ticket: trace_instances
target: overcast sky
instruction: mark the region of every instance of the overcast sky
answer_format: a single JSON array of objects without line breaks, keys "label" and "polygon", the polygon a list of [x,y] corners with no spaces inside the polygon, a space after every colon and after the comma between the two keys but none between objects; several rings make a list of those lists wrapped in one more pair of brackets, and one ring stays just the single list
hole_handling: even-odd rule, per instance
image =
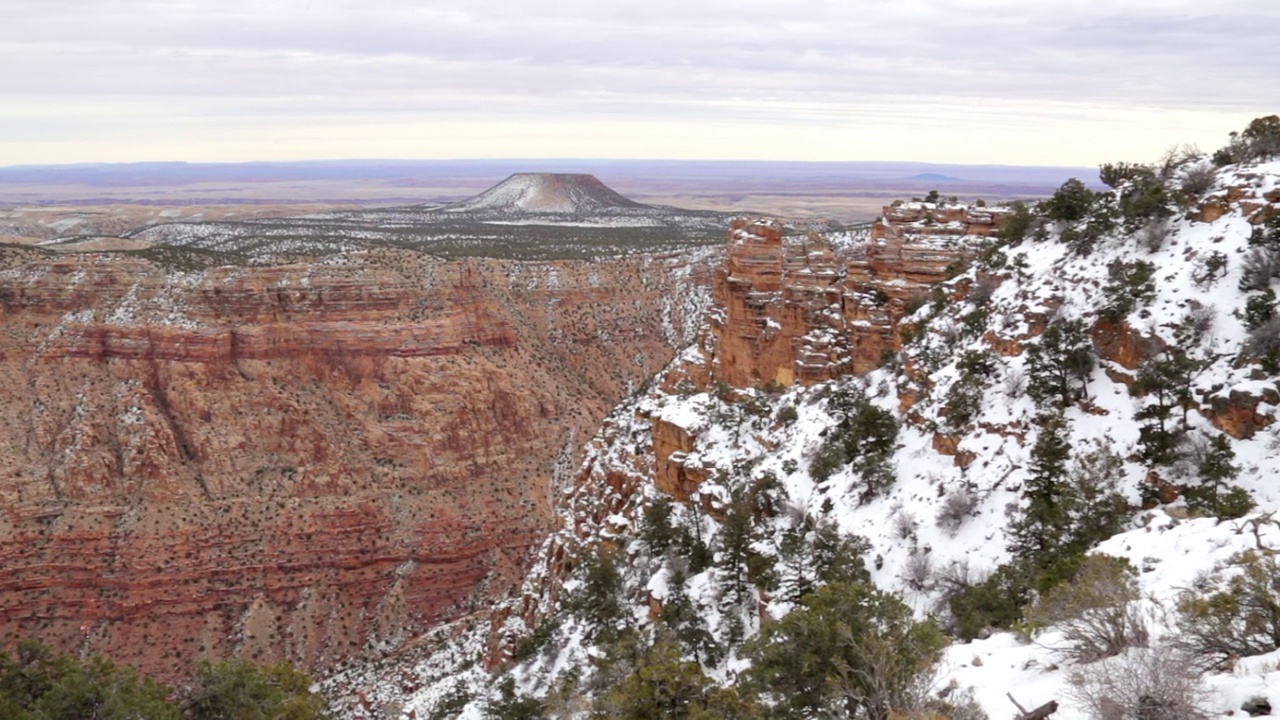
[{"label": "overcast sky", "polygon": [[1275,0],[1052,0],[357,0],[0,0],[0,165],[135,160],[235,161],[340,158],[578,157],[824,160],[911,160],[935,162],[1090,165],[1109,160],[1153,160],[1175,142],[1215,148],[1254,117],[1280,111],[1280,3]]}]

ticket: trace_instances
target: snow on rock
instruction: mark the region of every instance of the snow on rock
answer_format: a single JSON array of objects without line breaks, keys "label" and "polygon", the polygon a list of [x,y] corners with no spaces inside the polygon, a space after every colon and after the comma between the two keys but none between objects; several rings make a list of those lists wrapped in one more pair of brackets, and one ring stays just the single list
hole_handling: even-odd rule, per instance
[{"label": "snow on rock", "polygon": [[[718,681],[729,682],[745,668],[737,644],[758,632],[762,617],[782,617],[797,603],[788,590],[816,581],[786,546],[788,536],[826,532],[866,541],[864,557],[875,585],[900,595],[921,618],[944,611],[941,571],[965,571],[976,578],[1009,560],[1009,521],[1018,514],[1042,410],[1026,395],[1027,349],[1054,319],[1081,319],[1088,325],[1099,363],[1083,380],[1087,395],[1064,411],[1071,444],[1076,449],[1107,448],[1119,458],[1122,493],[1135,509],[1122,531],[1091,550],[1130,560],[1157,643],[1170,635],[1176,601],[1196,579],[1245,549],[1280,551],[1280,527],[1265,520],[1280,507],[1280,435],[1274,425],[1276,377],[1239,355],[1248,330],[1237,312],[1246,299],[1238,287],[1244,255],[1260,212],[1280,212],[1280,163],[1224,169],[1205,202],[1223,205],[1210,223],[1194,208],[1171,217],[1164,242],[1143,245],[1121,227],[1103,235],[1086,254],[1061,241],[1066,224],[1046,225],[1043,237],[1000,248],[944,285],[943,300],[922,307],[909,318],[917,337],[888,365],[856,377],[841,377],[773,392],[740,386],[730,392],[656,386],[617,407],[591,442],[583,469],[556,499],[562,529],[544,543],[521,593],[500,615],[521,621],[496,625],[487,645],[448,645],[450,654],[493,659],[494,641],[508,647],[540,625],[555,623],[553,638],[535,655],[498,663],[525,693],[545,694],[564,671],[588,677],[601,649],[592,647],[590,623],[564,602],[584,587],[580,560],[606,546],[617,554],[630,624],[650,628],[654,611],[680,591],[725,653],[703,669]],[[1153,401],[1132,391],[1136,369],[1170,347],[1181,347],[1199,362],[1185,416],[1189,434],[1230,438],[1242,486],[1259,506],[1238,521],[1190,516],[1182,501],[1138,511],[1150,474],[1139,456],[1143,409]],[[1082,720],[1086,711],[1065,702],[1073,665],[1058,649],[1062,637],[1049,627],[1031,640],[1009,631],[949,647],[938,670],[937,687],[970,688],[992,718],[1013,715],[1007,692],[1028,708],[1056,699],[1064,704],[1054,720]],[[758,522],[753,551],[774,563],[779,589],[769,594],[749,585],[741,605],[725,601],[736,581],[721,564],[692,571],[653,555],[640,539],[646,512],[668,502],[673,519],[715,548],[731,501],[751,487],[766,487],[780,510]],[[844,418],[834,399],[849,392],[895,417],[900,427],[891,460],[894,482],[884,492],[868,494],[853,467],[839,467],[827,478],[814,476],[814,459]],[[1216,717],[1240,717],[1240,703],[1261,695],[1280,707],[1280,678],[1274,655],[1239,661],[1232,671],[1205,677]],[[428,658],[409,673],[422,690],[405,693],[404,707],[427,708],[447,687],[473,694],[472,713],[493,685],[485,674],[444,672]],[[1105,323],[1113,266],[1147,261],[1155,268],[1151,295]],[[914,202],[892,208],[899,221],[935,225],[941,237],[990,221],[991,213]],[[1252,433],[1224,435],[1222,402],[1256,396]],[[959,422],[947,399],[976,381],[971,418]],[[1171,485],[1192,481],[1185,466],[1160,467],[1162,481]],[[1206,276],[1205,259],[1214,252],[1227,258],[1225,270]],[[1193,342],[1179,330],[1195,314],[1205,329]],[[703,354],[686,350],[672,367],[701,361]],[[671,464],[679,464],[679,482],[665,481]],[[722,322],[723,309],[711,307],[708,321]],[[961,494],[965,510],[951,517]]]}]

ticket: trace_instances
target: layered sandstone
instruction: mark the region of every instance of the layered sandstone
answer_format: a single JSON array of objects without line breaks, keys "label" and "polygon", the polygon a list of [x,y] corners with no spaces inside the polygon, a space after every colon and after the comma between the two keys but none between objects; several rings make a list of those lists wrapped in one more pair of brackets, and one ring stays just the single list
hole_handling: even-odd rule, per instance
[{"label": "layered sandstone", "polygon": [[883,217],[872,228],[869,243],[841,256],[817,239],[784,241],[781,225],[772,222],[736,223],[730,234],[726,262],[713,279],[713,311],[698,344],[699,357],[665,378],[670,387],[685,379],[700,388],[718,380],[733,386],[809,384],[875,369],[902,344],[897,329],[910,304],[956,272],[983,239],[993,233],[1002,211],[921,203],[886,206]]},{"label": "layered sandstone", "polygon": [[410,252],[376,251],[293,266],[179,273],[118,255],[52,256],[34,251],[7,250],[0,268],[0,376],[9,397],[0,414],[0,566],[0,633],[6,642],[33,635],[69,650],[104,654],[166,677],[178,674],[200,656],[240,655],[258,660],[287,659],[313,669],[392,648],[442,620],[500,597],[519,580],[527,553],[551,528],[548,486],[579,463],[581,442],[634,386],[669,362],[700,308],[690,299],[707,279],[690,256],[631,258],[599,263],[442,262]]}]

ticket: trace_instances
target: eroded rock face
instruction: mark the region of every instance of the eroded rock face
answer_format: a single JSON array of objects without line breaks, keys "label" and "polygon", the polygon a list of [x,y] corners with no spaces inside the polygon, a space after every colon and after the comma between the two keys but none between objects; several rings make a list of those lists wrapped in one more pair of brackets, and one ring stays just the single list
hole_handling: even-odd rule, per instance
[{"label": "eroded rock face", "polygon": [[873,226],[869,243],[850,257],[838,257],[829,247],[817,242],[784,242],[780,225],[766,221],[737,223],[730,234],[726,262],[714,275],[711,319],[698,341],[699,359],[686,364],[665,378],[669,388],[686,379],[703,390],[716,380],[738,388],[774,383],[787,386],[797,382],[808,384],[871,371],[902,346],[897,329],[911,300],[922,297],[934,286],[948,278],[972,253],[980,240],[994,232],[1002,210],[914,203],[885,207],[883,218]]},{"label": "eroded rock face", "polygon": [[1198,409],[1218,429],[1236,439],[1249,439],[1259,431],[1267,428],[1275,423],[1277,406],[1280,406],[1280,393],[1275,384],[1267,381],[1250,381],[1206,395]]},{"label": "eroded rock face", "polygon": [[100,653],[167,677],[191,668],[193,658],[236,654],[261,661],[287,659],[313,669],[394,646],[448,617],[502,595],[519,579],[527,554],[552,525],[547,490],[554,477],[577,469],[582,441],[633,386],[668,363],[700,313],[699,289],[708,279],[700,260],[686,256],[622,259],[605,263],[442,262],[412,253],[379,251],[295,266],[172,273],[142,260],[100,255],[62,257],[15,251],[5,254],[0,272],[0,375],[8,400],[0,411],[0,567],[0,633],[7,642],[32,635],[70,650]]}]

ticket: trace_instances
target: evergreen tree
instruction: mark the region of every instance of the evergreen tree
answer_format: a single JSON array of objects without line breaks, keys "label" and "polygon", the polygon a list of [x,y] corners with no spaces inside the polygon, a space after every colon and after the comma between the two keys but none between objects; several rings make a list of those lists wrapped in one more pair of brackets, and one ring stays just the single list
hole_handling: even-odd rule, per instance
[{"label": "evergreen tree", "polygon": [[582,588],[568,603],[568,609],[579,613],[589,622],[599,628],[612,625],[622,617],[623,611],[620,599],[623,583],[613,555],[601,549],[584,556],[582,567]]},{"label": "evergreen tree", "polygon": [[1049,414],[1038,419],[1039,432],[1031,453],[1030,472],[1023,489],[1023,497],[1026,504],[1019,517],[1011,523],[1009,549],[1014,555],[1044,563],[1061,550],[1069,518],[1068,509],[1069,500],[1066,483],[1067,471],[1071,450],[1067,420],[1060,414]]},{"label": "evergreen tree", "polygon": [[717,539],[717,548],[720,568],[728,577],[734,596],[734,604],[741,604],[746,594],[749,562],[753,552],[751,547],[756,538],[756,530],[753,521],[753,505],[750,493],[741,489],[736,489],[731,492],[731,497],[720,525],[720,530]]},{"label": "evergreen tree", "polygon": [[934,665],[947,641],[932,621],[916,622],[910,609],[900,600],[865,583],[833,583],[805,597],[803,605],[768,627],[745,650],[752,663],[748,683],[773,704],[774,716],[784,718],[835,717],[887,720],[896,712],[915,710],[913,691],[920,677]]},{"label": "evergreen tree", "polygon": [[1037,342],[1028,347],[1026,364],[1028,372],[1027,394],[1041,407],[1062,409],[1071,406],[1081,397],[1087,397],[1087,383],[1096,362],[1087,328],[1082,319],[1069,320],[1055,319],[1046,328]]},{"label": "evergreen tree", "polygon": [[672,526],[672,507],[669,499],[664,495],[656,498],[644,507],[639,534],[641,540],[652,557],[659,557],[665,554],[671,546],[675,536]]},{"label": "evergreen tree", "polygon": [[1106,306],[1099,313],[1101,317],[1113,323],[1119,323],[1141,303],[1148,301],[1154,297],[1156,291],[1154,278],[1155,266],[1150,262],[1142,260],[1127,262],[1116,259],[1108,265],[1108,284],[1103,287],[1103,294],[1107,301]]},{"label": "evergreen tree", "polygon": [[601,720],[686,720],[720,717],[724,715],[714,714],[714,702],[719,694],[715,692],[714,684],[704,673],[699,663],[685,659],[678,641],[660,628],[652,645],[643,651],[636,669],[597,698],[592,716]]},{"label": "evergreen tree", "polygon": [[196,676],[184,694],[182,705],[186,720],[318,720],[329,716],[323,698],[310,692],[311,680],[308,675],[286,664],[262,667],[244,660],[234,659],[225,661],[201,662]]},{"label": "evergreen tree", "polygon": [[57,653],[36,641],[24,641],[18,645],[16,660],[0,651],[0,716],[9,720],[60,720],[64,718],[94,718],[102,720],[177,720],[182,716],[169,699],[169,690],[148,678],[139,676],[132,668],[117,666],[105,659],[97,657],[84,661]]},{"label": "evergreen tree", "polygon": [[855,471],[862,484],[861,501],[866,502],[878,495],[891,485],[896,477],[890,460],[897,447],[898,423],[892,413],[873,404],[857,385],[848,385],[833,393],[827,405],[838,423],[829,430],[822,446],[810,465],[810,474],[821,484],[841,467],[847,465]]},{"label": "evergreen tree", "polygon": [[1231,488],[1229,483],[1239,475],[1240,469],[1234,462],[1235,454],[1230,441],[1223,435],[1214,435],[1208,442],[1204,452],[1199,459],[1196,469],[1200,485],[1186,489],[1184,493],[1189,506],[1217,517],[1238,517],[1253,508],[1253,502],[1247,492],[1240,488]]},{"label": "evergreen tree", "polygon": [[483,709],[486,720],[544,720],[546,709],[544,702],[538,698],[522,695],[516,691],[514,681],[511,677],[507,677],[498,685],[498,696],[490,700]]},{"label": "evergreen tree", "polygon": [[1095,194],[1086,187],[1080,180],[1073,178],[1064,183],[1047,203],[1046,214],[1051,219],[1066,222],[1075,222],[1083,219],[1088,216],[1095,200]]},{"label": "evergreen tree", "polygon": [[[1194,403],[1193,382],[1202,367],[1181,348],[1169,348],[1158,357],[1149,360],[1140,367],[1132,392],[1149,397],[1151,401],[1135,413],[1134,418],[1142,421],[1139,438],[1143,460],[1152,465],[1168,465],[1176,459],[1178,442],[1187,427],[1189,409]],[[1181,408],[1181,424],[1176,428],[1173,423],[1173,415]]]}]

